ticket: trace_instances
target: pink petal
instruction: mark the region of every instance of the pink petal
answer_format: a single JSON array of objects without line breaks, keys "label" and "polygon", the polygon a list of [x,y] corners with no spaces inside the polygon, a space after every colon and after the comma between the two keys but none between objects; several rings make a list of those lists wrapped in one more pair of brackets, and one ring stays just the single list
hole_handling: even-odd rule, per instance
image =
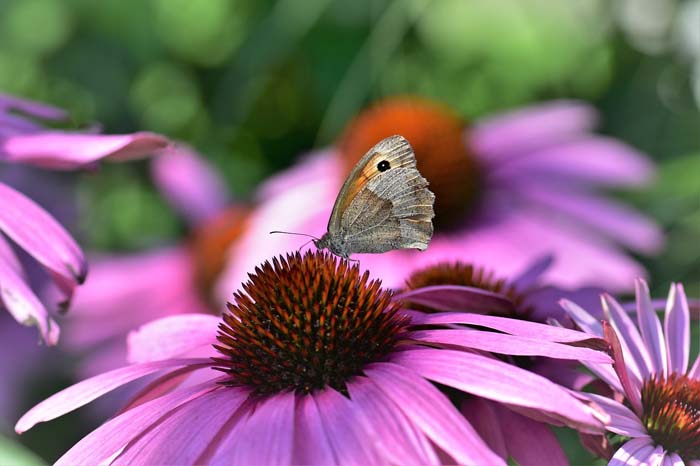
[{"label": "pink petal", "polygon": [[217,435],[227,422],[236,415],[237,410],[249,396],[249,392],[243,389],[230,387],[222,387],[202,394],[182,404],[168,416],[163,418],[154,426],[131,442],[113,464],[118,465],[144,464],[163,465],[173,464],[184,465],[201,464],[200,458],[215,440]]},{"label": "pink petal", "polygon": [[395,295],[394,300],[426,306],[438,311],[459,311],[501,313],[508,313],[514,311],[514,305],[512,301],[502,295],[477,288],[453,285],[441,285],[437,286],[430,286],[408,291]]},{"label": "pink petal", "polygon": [[648,464],[648,457],[654,449],[650,438],[636,438],[627,442],[620,447],[611,459],[607,466],[643,465]]},{"label": "pink petal", "polygon": [[38,423],[48,421],[74,410],[115,389],[127,383],[163,369],[192,365],[210,366],[212,362],[208,359],[177,359],[173,360],[158,361],[141,364],[136,364],[111,371],[80,382],[65,389],[53,395],[35,406],[31,410],[24,414],[15,427],[16,432],[22,434]]},{"label": "pink petal", "polygon": [[496,403],[477,397],[467,397],[462,403],[460,410],[484,441],[488,444],[491,449],[504,459],[508,459],[508,453],[506,444],[507,440],[503,435],[502,426],[497,414],[498,411]]},{"label": "pink petal", "polygon": [[347,385],[352,401],[359,413],[365,417],[374,430],[377,438],[376,447],[380,450],[385,461],[392,464],[440,464],[438,458],[429,442],[425,437],[404,415],[398,406],[381,391],[371,379],[363,377],[355,377]]},{"label": "pink petal", "polygon": [[665,325],[666,343],[668,351],[668,366],[670,372],[685,373],[688,367],[689,362],[690,344],[690,321],[688,304],[684,289],[682,284],[673,284],[669,293],[665,316]]},{"label": "pink petal", "polygon": [[174,208],[181,212],[192,224],[197,224],[206,219],[211,217],[225,209],[229,201],[229,193],[225,183],[214,168],[203,158],[188,148],[180,146],[171,150],[166,151],[152,161],[151,172],[156,184]]},{"label": "pink petal", "polygon": [[[244,420],[240,430],[221,441],[221,446],[209,463],[213,465],[286,465],[291,464],[294,432],[295,395],[290,392],[273,395],[262,399],[251,416]],[[218,409],[215,405],[210,409]]]},{"label": "pink petal", "polygon": [[38,327],[43,340],[49,345],[55,345],[58,340],[60,331],[58,325],[50,316],[41,302],[30,288],[19,261],[4,237],[0,233],[0,304],[21,324],[30,326],[34,325]]},{"label": "pink petal", "polygon": [[652,372],[656,374],[668,374],[667,365],[666,344],[660,322],[653,308],[648,287],[645,281],[641,279],[635,280],[638,322],[641,334],[652,361]]},{"label": "pink petal", "polygon": [[542,423],[529,419],[506,408],[499,408],[498,415],[507,443],[508,452],[518,465],[523,466],[558,465],[568,465],[568,460],[557,439],[549,427]]},{"label": "pink petal", "polygon": [[473,464],[505,465],[505,461],[493,452],[453,406],[448,399],[426,380],[407,369],[393,363],[374,363],[365,369],[366,374],[403,412],[410,421],[438,446],[458,463]]},{"label": "pink petal", "polygon": [[424,377],[439,383],[485,398],[541,412],[575,428],[587,431],[597,432],[602,429],[602,422],[595,417],[597,413],[578,401],[565,389],[540,376],[506,363],[479,355],[460,351],[427,348],[400,352],[393,357],[396,362],[414,370]]},{"label": "pink petal", "polygon": [[562,100],[549,102],[536,106],[503,114],[487,119],[481,120],[471,132],[471,142],[477,154],[486,156],[487,160],[497,160],[506,156],[559,142],[568,140],[592,129],[596,120],[596,113],[590,106],[579,102]]},{"label": "pink petal", "polygon": [[79,168],[106,158],[115,161],[123,161],[142,158],[168,146],[169,141],[162,136],[147,132],[119,135],[104,135],[73,133],[54,131],[47,131],[39,133],[11,136],[0,142],[0,159],[12,162],[24,163],[50,169],[69,170]]},{"label": "pink petal", "polygon": [[216,336],[220,318],[211,315],[199,314],[184,314],[163,318],[149,323],[130,333],[128,337],[129,353],[129,363],[139,363],[181,357],[191,352],[216,343]]},{"label": "pink petal", "polygon": [[183,404],[214,390],[221,389],[220,385],[209,382],[203,384],[181,389],[148,402],[115,417],[99,427],[82,439],[68,451],[56,462],[56,466],[70,466],[88,464],[97,464],[113,455],[127,444],[160,420],[168,413],[173,411]]},{"label": "pink petal", "polygon": [[437,313],[416,315],[412,320],[413,325],[463,324],[482,326],[510,334],[561,343],[578,342],[591,339],[591,335],[569,329],[509,318],[457,312],[447,312],[445,313]]},{"label": "pink petal", "polygon": [[555,260],[554,256],[547,254],[528,265],[526,269],[521,272],[513,279],[512,283],[521,293],[533,287],[542,278],[542,274],[548,270],[551,267]]},{"label": "pink petal", "polygon": [[610,422],[605,428],[611,432],[628,437],[635,437],[648,436],[646,429],[636,414],[631,410],[622,404],[610,398],[591,393],[581,393],[580,395],[594,402],[604,410],[610,417]]},{"label": "pink petal", "polygon": [[313,395],[317,406],[321,421],[333,449],[337,464],[381,464],[382,462],[374,445],[375,437],[371,429],[358,414],[352,402],[336,391],[330,388],[326,388]]},{"label": "pink petal", "polygon": [[607,321],[603,321],[603,329],[605,338],[610,345],[614,362],[613,366],[623,388],[627,398],[637,414],[641,414],[643,411],[641,401],[641,382],[636,383],[630,376],[620,341],[614,329]]},{"label": "pink petal", "polygon": [[587,348],[576,347],[554,342],[550,342],[537,338],[532,338],[468,329],[437,329],[411,332],[411,338],[416,340],[474,349],[502,354],[522,356],[543,356],[558,359],[612,364],[612,359],[605,353]]},{"label": "pink petal", "polygon": [[602,296],[602,302],[604,311],[609,321],[619,338],[627,367],[631,370],[631,374],[634,378],[635,383],[641,386],[641,380],[645,379],[652,371],[652,362],[646,347],[636,326],[628,314],[611,295],[604,293]]},{"label": "pink petal", "polygon": [[87,266],[82,251],[65,229],[44,210],[24,195],[4,184],[0,183],[0,230],[8,236],[45,267],[73,283],[83,283],[87,271]]},{"label": "pink petal", "polygon": [[312,395],[303,395],[298,398],[296,403],[297,411],[295,415],[294,438],[294,444],[292,464],[300,464],[312,466],[321,466],[337,463],[333,450],[322,422],[318,408],[314,400]]}]

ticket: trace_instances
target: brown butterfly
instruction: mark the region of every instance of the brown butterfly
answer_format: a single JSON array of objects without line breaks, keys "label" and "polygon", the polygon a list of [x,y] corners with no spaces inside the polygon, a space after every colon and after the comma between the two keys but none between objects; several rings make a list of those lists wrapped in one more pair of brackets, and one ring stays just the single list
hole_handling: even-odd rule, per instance
[{"label": "brown butterfly", "polygon": [[399,134],[380,141],[360,159],[345,181],[335,202],[325,235],[313,241],[317,249],[327,249],[335,255],[346,258],[355,253],[382,253],[390,250],[414,248],[425,251],[433,234],[434,201],[436,196],[428,189],[428,182],[417,170],[414,151],[408,141]]}]

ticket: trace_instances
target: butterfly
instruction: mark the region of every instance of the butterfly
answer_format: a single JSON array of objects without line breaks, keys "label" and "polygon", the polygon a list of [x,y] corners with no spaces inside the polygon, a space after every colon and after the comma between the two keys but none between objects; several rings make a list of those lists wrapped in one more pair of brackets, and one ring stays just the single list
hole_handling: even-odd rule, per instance
[{"label": "butterfly", "polygon": [[345,181],[336,199],[325,234],[320,238],[313,241],[317,249],[327,249],[335,255],[348,259],[353,253],[379,253],[399,249],[426,249],[432,237],[435,195],[428,189],[428,182],[418,171],[414,152],[409,142],[401,135],[394,135],[379,142],[360,159]]}]

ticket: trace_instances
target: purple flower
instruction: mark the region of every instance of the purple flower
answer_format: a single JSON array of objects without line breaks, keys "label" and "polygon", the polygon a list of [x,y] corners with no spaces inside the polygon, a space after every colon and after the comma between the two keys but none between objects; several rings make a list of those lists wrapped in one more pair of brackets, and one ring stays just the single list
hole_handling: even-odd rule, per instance
[{"label": "purple flower", "polygon": [[402,133],[414,146],[419,170],[428,180],[436,198],[435,234],[427,252],[395,251],[378,255],[357,255],[358,260],[391,287],[400,286],[411,271],[440,261],[460,259],[478,263],[510,276],[540,256],[551,254],[557,259],[544,278],[550,283],[565,286],[598,285],[614,290],[627,289],[633,278],[645,274],[642,266],[626,253],[627,249],[646,254],[655,253],[664,242],[657,224],[632,209],[599,193],[600,188],[625,188],[643,185],[653,177],[654,169],[647,157],[619,141],[590,133],[596,119],[595,111],[581,102],[555,101],[482,120],[470,127],[438,104],[414,98],[396,98],[383,101],[361,114],[349,127],[336,146],[309,156],[297,166],[267,183],[259,192],[259,205],[244,235],[231,250],[229,266],[219,286],[221,296],[245,279],[247,271],[264,258],[299,247],[299,237],[267,234],[274,229],[321,236],[325,232],[330,212],[344,178],[363,153],[384,137]]},{"label": "purple flower", "polygon": [[608,294],[601,296],[606,319],[601,323],[573,302],[565,300],[561,304],[581,329],[595,336],[604,336],[611,346],[614,360],[614,369],[609,366],[586,362],[583,363],[618,395],[612,398],[590,393],[581,394],[606,410],[612,416],[607,430],[624,438],[610,461],[610,465],[639,464],[662,465],[700,465],[700,355],[690,365],[690,314],[687,300],[682,284],[672,284],[668,297],[663,327],[656,314],[646,282],[640,279],[636,281],[637,324],[632,320],[620,304]]},{"label": "purple flower", "polygon": [[[482,344],[498,354],[544,355],[603,364],[611,362],[606,354],[582,346],[582,332],[505,318],[458,313],[425,313],[402,310],[369,274],[324,253],[296,254],[270,261],[255,269],[222,318],[200,314],[173,316],[146,325],[129,337],[134,364],[78,383],[40,403],[21,418],[15,427],[20,434],[40,422],[51,420],[129,382],[156,373],[161,374],[124,409],[69,450],[56,464],[93,464],[108,459],[116,464],[429,464],[449,463],[506,465],[433,382],[492,401],[506,413],[515,412],[593,433],[602,431],[603,416],[559,385],[476,350]],[[455,326],[470,318],[485,331]],[[522,448],[538,449],[537,444]]]},{"label": "purple flower", "polygon": [[[88,356],[81,368],[82,375],[92,375],[123,365],[126,357],[126,336],[131,330],[158,318],[177,314],[197,312],[219,314],[225,310],[226,300],[216,298],[210,291],[224,265],[226,247],[236,239],[244,227],[247,209],[230,201],[230,193],[216,172],[198,154],[186,147],[178,145],[152,160],[151,173],[157,188],[189,224],[189,235],[179,243],[129,254],[93,254],[90,261],[91,269],[90,279],[77,292],[71,312],[63,324],[66,337],[62,342],[68,350]],[[110,326],[102,325],[109,320]]]},{"label": "purple flower", "polygon": [[[47,344],[54,345],[59,338],[59,328],[42,302],[30,286],[22,266],[7,238],[23,249],[47,270],[55,285],[59,295],[59,308],[64,309],[68,306],[76,286],[84,281],[87,271],[87,266],[81,250],[66,230],[46,211],[26,196],[4,183],[0,183],[0,230],[4,235],[0,235],[0,303],[19,322],[26,325],[36,325]],[[62,120],[66,118],[65,113],[59,109],[5,95],[0,94],[0,162],[28,164],[46,168],[71,169],[91,164],[101,159],[126,159],[144,155],[167,145],[167,139],[147,132],[129,135],[97,135],[45,130],[35,119]]]}]

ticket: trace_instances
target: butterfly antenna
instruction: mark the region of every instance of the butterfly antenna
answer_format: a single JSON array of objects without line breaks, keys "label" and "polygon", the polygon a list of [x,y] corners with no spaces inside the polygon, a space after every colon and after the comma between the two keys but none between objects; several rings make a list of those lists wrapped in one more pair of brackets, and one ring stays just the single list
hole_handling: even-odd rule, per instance
[{"label": "butterfly antenna", "polygon": [[313,241],[313,239],[310,239],[304,243],[298,248],[298,252],[302,252],[300,251],[307,245]]},{"label": "butterfly antenna", "polygon": [[319,238],[315,237],[315,236],[302,233],[291,232],[281,231],[272,231],[268,233],[271,234],[285,234],[294,235],[305,236],[311,238],[313,239],[311,240],[319,240]]}]

